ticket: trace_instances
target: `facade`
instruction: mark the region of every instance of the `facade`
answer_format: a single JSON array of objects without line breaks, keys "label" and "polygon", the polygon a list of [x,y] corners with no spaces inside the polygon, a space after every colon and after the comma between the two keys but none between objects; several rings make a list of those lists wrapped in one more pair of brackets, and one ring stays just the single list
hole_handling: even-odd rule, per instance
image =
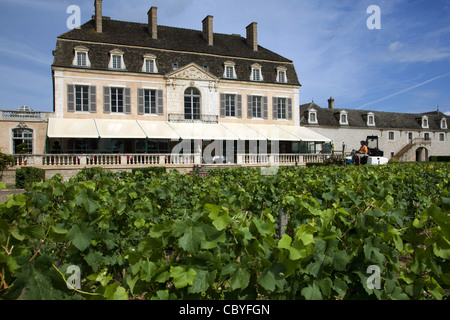
[{"label": "facade", "polygon": [[246,27],[246,37],[213,33],[213,16],[208,16],[201,22],[204,28],[200,31],[157,25],[157,7],[152,7],[148,13],[148,24],[118,21],[102,16],[101,1],[97,0],[94,18],[80,27],[58,37],[52,68],[54,85],[54,117],[49,119],[46,143],[48,154],[96,153],[101,154],[166,154],[178,149],[180,153],[201,155],[203,162],[214,157],[239,164],[238,154],[299,154],[305,142],[323,145],[329,139],[299,126],[299,95],[300,84],[292,61],[258,45],[257,23],[252,23]]},{"label": "facade", "polygon": [[361,139],[365,141],[367,136],[379,136],[379,148],[387,159],[396,158],[402,161],[428,161],[430,156],[450,156],[450,132],[449,128],[450,117],[438,111],[420,114],[398,113],[334,108],[334,98],[329,98],[328,103],[328,108],[323,108],[312,102],[300,106],[300,124],[332,139],[336,150],[349,152],[354,149],[358,150]]}]

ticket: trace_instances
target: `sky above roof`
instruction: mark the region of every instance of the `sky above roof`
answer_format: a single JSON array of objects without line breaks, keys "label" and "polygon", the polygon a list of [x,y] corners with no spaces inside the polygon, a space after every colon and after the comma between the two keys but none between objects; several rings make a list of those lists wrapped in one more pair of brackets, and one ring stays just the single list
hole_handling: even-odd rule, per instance
[{"label": "sky above roof", "polygon": [[[345,108],[395,112],[420,113],[439,110],[450,114],[450,0],[361,0],[326,1],[322,0],[225,0],[221,1],[197,0],[103,0],[103,15],[118,20],[147,23],[147,12],[152,5],[158,7],[158,24],[162,25],[201,30],[203,19],[208,15],[214,16],[214,32],[246,36],[246,26],[252,22],[258,22],[258,41],[260,45],[293,61],[302,86],[300,90],[300,104],[314,102],[323,107],[327,107],[327,101],[331,95],[337,108]],[[94,0],[0,0],[0,109],[15,109],[25,104],[36,110],[49,112],[53,109],[53,91],[51,67],[57,36],[69,31],[67,23],[71,21],[73,12],[66,13],[69,6],[75,5],[80,8],[82,24],[89,20],[94,12]],[[379,13],[372,8],[373,4],[379,8]]]}]

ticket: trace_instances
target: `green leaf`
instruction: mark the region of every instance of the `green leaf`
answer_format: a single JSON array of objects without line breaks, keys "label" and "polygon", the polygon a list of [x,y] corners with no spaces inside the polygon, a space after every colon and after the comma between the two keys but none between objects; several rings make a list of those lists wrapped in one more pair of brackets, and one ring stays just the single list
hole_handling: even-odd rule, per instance
[{"label": "green leaf", "polygon": [[108,300],[128,300],[128,296],[125,288],[121,287],[117,282],[107,286],[105,291],[104,293],[104,297]]},{"label": "green leaf", "polygon": [[250,278],[250,273],[244,268],[240,265],[236,271],[232,276],[230,280],[230,284],[233,290],[241,289],[242,290],[246,288],[248,286]]},{"label": "green leaf", "polygon": [[0,190],[6,189],[7,187],[5,182],[4,181],[0,181]]},{"label": "green leaf", "polygon": [[230,221],[231,221],[231,217],[229,216],[228,209],[224,207],[218,206],[219,205],[206,204],[205,209],[210,211],[209,215],[208,216],[212,221],[212,223],[217,230],[220,231],[224,230],[227,226]]},{"label": "green leaf", "polygon": [[26,228],[25,228],[24,232],[31,238],[36,239],[44,239],[45,237],[45,230],[42,226],[38,225],[34,225],[36,226],[30,226]]},{"label": "green leaf", "polygon": [[277,285],[281,290],[286,282],[283,275],[282,275],[285,271],[286,270],[284,266],[283,265],[279,263],[275,263],[262,273],[257,282],[265,289],[269,291],[274,291]]},{"label": "green leaf", "polygon": [[188,292],[193,294],[198,293],[206,292],[211,285],[213,284],[216,277],[217,271],[196,270],[196,276],[193,284],[190,288],[189,286]]},{"label": "green leaf", "polygon": [[69,230],[68,235],[68,239],[72,241],[72,243],[78,250],[83,251],[87,248],[88,248],[92,241],[96,236],[96,234],[94,230],[85,223],[84,222],[80,224],[82,225],[75,225]]},{"label": "green leaf", "polygon": [[194,227],[190,226],[184,230],[184,234],[183,235],[179,240],[178,242],[179,246],[188,252],[193,253],[197,252],[202,242],[205,238],[205,237],[204,233],[202,229],[198,227]]},{"label": "green leaf", "polygon": [[155,273],[158,268],[156,264],[151,261],[141,261],[140,265],[141,267],[140,276],[142,281],[150,282]]},{"label": "green leaf", "polygon": [[320,300],[322,299],[322,295],[319,287],[316,282],[314,280],[312,286],[311,284],[301,290],[301,294],[307,299],[305,300]]},{"label": "green leaf", "polygon": [[346,271],[346,268],[348,260],[348,256],[346,252],[344,251],[338,251],[334,253],[333,260],[333,265],[336,271]]},{"label": "green leaf", "polygon": [[178,289],[183,288],[189,285],[191,286],[192,285],[194,281],[196,276],[196,272],[195,270],[191,268],[187,269],[186,267],[180,266],[175,267],[171,266],[170,271],[170,275],[173,279],[174,286]]}]

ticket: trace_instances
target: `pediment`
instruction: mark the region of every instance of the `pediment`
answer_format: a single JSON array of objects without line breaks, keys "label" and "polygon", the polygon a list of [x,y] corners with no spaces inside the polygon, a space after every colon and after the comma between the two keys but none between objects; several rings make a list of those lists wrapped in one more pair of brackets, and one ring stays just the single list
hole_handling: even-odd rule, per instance
[{"label": "pediment", "polygon": [[166,74],[166,78],[177,79],[195,80],[210,81],[218,81],[218,78],[209,72],[194,63],[191,63],[179,69]]}]

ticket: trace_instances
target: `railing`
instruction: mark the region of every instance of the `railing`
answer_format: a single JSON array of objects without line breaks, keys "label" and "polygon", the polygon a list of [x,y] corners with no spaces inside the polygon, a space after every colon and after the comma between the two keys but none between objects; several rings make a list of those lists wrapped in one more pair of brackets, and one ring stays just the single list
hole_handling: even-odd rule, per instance
[{"label": "railing", "polygon": [[[135,166],[154,166],[177,165],[188,165],[201,164],[202,159],[200,154],[53,154],[37,155],[17,154],[13,156],[15,166],[29,166],[70,168],[71,167],[100,166],[124,167]],[[238,154],[236,160],[236,165],[256,165],[260,164],[265,165],[273,164],[290,165],[314,162],[322,162],[327,159],[330,155],[320,154]]]},{"label": "railing", "polygon": [[2,110],[1,112],[0,110],[1,117],[0,115],[0,120],[12,120],[19,121],[23,120],[30,121],[43,121],[48,119],[49,117],[50,112],[30,111],[17,111]]},{"label": "railing", "polygon": [[218,115],[204,115],[206,114],[193,115],[192,119],[186,119],[185,114],[179,114],[172,113],[168,114],[168,120],[169,122],[180,123],[209,123],[214,124],[218,123]]},{"label": "railing", "polygon": [[319,154],[237,154],[238,159],[237,164],[278,164],[283,165],[296,164],[316,162],[323,162],[331,155]]}]

